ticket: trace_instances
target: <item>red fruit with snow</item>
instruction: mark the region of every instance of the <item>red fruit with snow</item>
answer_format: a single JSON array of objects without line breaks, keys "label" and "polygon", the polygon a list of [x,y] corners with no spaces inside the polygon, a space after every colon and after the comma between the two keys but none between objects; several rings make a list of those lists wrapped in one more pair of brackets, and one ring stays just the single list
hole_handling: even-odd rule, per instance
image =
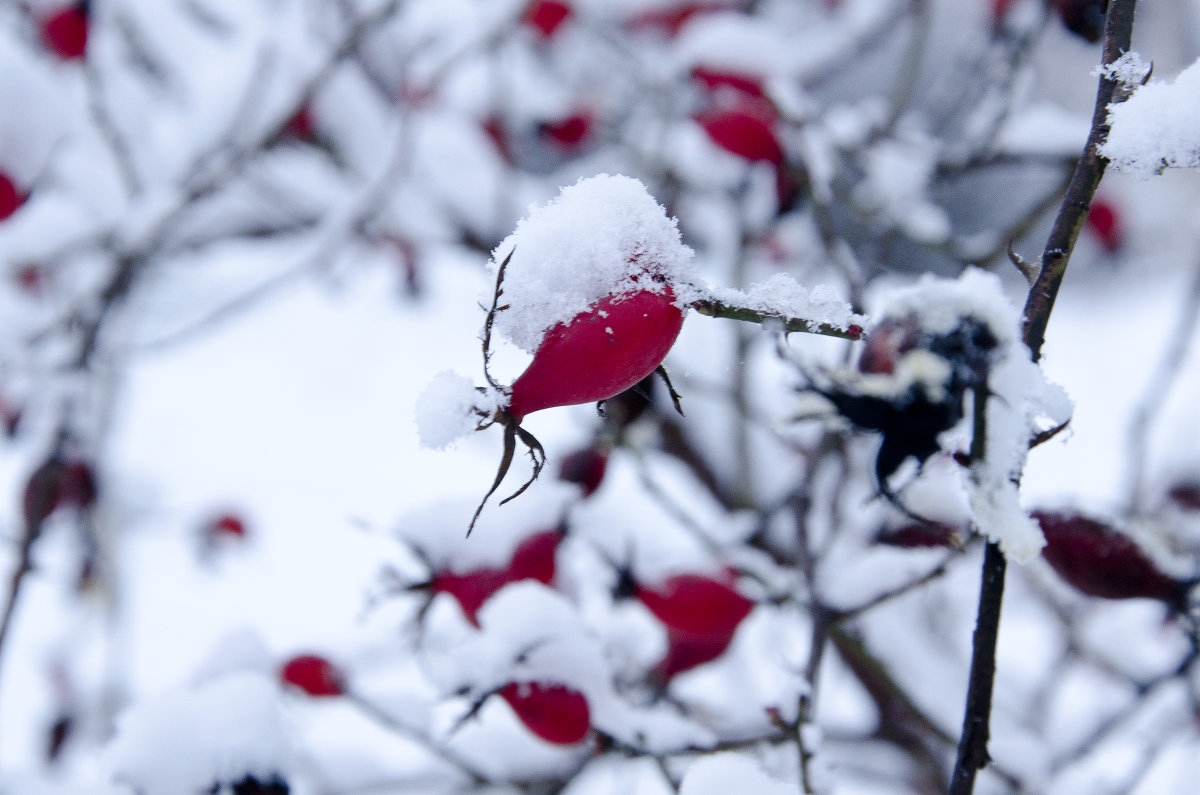
[{"label": "red fruit with snow", "polygon": [[41,32],[44,45],[61,58],[68,60],[82,58],[86,51],[89,24],[86,3],[78,3],[57,9],[41,21]]},{"label": "red fruit with snow", "polygon": [[1127,536],[1096,520],[1075,514],[1036,512],[1032,515],[1039,523],[1046,539],[1042,555],[1061,577],[1078,590],[1092,596],[1111,599],[1148,598],[1160,600],[1179,608],[1186,606],[1190,584],[1165,573]]},{"label": "red fruit with snow", "polygon": [[720,636],[731,637],[744,618],[749,614],[755,603],[727,584],[706,576],[686,574],[671,577],[655,587],[638,586],[636,592],[638,599],[669,629],[684,635],[697,636]]},{"label": "red fruit with snow", "polygon": [[571,15],[571,9],[569,5],[561,0],[534,0],[526,8],[522,16],[522,22],[532,29],[543,39],[548,39],[554,36]]},{"label": "red fruit with snow", "polygon": [[1102,199],[1094,199],[1091,204],[1086,219],[1087,226],[1096,235],[1108,253],[1115,253],[1122,248],[1124,241],[1124,231],[1118,211],[1112,203]]},{"label": "red fruit with snow", "polygon": [[534,580],[549,585],[555,577],[557,548],[562,536],[560,529],[536,534],[524,540],[516,549],[507,567],[501,569],[483,568],[462,574],[443,572],[435,576],[431,584],[432,592],[449,594],[458,601],[465,615],[472,624],[478,625],[477,614],[479,610],[488,599],[506,585],[523,580]]},{"label": "red fruit with snow", "polygon": [[593,125],[592,116],[586,112],[578,112],[570,115],[554,122],[545,123],[540,126],[541,135],[559,149],[565,152],[570,152],[579,149],[590,137]]},{"label": "red fruit with snow", "polygon": [[5,220],[13,215],[25,201],[26,197],[18,188],[10,176],[0,171],[0,221]]},{"label": "red fruit with snow", "polygon": [[784,153],[774,128],[774,119],[763,111],[748,107],[708,110],[695,114],[695,120],[714,143],[723,149],[753,162],[765,161],[779,167],[784,161]]},{"label": "red fruit with snow", "polygon": [[676,304],[673,291],[666,287],[660,292],[645,290],[603,299],[568,322],[557,325],[547,331],[530,364],[511,386],[508,412],[518,424],[528,414],[546,408],[595,402],[609,398],[635,385],[659,366],[674,343],[682,326],[684,313]]},{"label": "red fruit with snow", "polygon": [[341,671],[324,657],[309,654],[293,657],[283,664],[279,671],[279,677],[282,682],[297,688],[313,697],[328,697],[344,695],[345,690],[345,679]]},{"label": "red fruit with snow", "polygon": [[590,713],[588,703],[583,694],[562,684],[513,682],[504,686],[499,692],[525,726],[534,734],[549,743],[560,745],[572,745],[580,742],[587,737],[590,729]]},{"label": "red fruit with snow", "polygon": [[731,90],[747,97],[762,101],[766,100],[762,78],[754,74],[703,66],[695,66],[691,73],[692,78],[709,92],[716,93],[726,90]]},{"label": "red fruit with snow", "polygon": [[661,681],[667,681],[679,674],[719,658],[726,650],[732,641],[733,632],[708,635],[696,635],[668,628],[667,633],[668,646],[666,654],[654,669],[655,676]]}]

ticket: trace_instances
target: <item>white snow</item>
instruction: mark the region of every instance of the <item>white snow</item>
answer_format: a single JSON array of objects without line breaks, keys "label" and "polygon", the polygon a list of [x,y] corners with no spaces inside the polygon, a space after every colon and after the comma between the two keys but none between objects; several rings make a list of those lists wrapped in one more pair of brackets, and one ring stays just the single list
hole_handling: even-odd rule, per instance
[{"label": "white snow", "polygon": [[480,421],[491,416],[503,403],[503,397],[490,389],[480,392],[469,379],[451,371],[442,371],[429,383],[417,402],[415,418],[422,447],[433,449],[443,449],[473,432]]},{"label": "white snow", "polygon": [[[567,322],[604,297],[644,290],[660,292],[668,286],[687,282],[692,251],[682,244],[675,220],[669,218],[640,181],[626,176],[601,174],[562,189],[558,197],[546,205],[530,207],[529,214],[493,252],[492,272],[511,254],[503,284],[503,302],[511,307],[497,314],[494,328],[520,348],[533,353],[548,328]],[[650,277],[663,277],[662,285]]]},{"label": "white snow", "polygon": [[158,795],[193,795],[215,784],[238,781],[250,775],[266,780],[276,773],[285,777],[293,761],[276,685],[264,676],[246,673],[230,675],[192,690],[170,693],[140,701],[118,718],[116,734],[110,747],[110,762],[114,778],[142,792]]},{"label": "white snow", "polygon": [[1098,151],[1110,161],[1113,169],[1146,178],[1169,168],[1200,169],[1200,58],[1171,81],[1154,80],[1139,88],[1123,103],[1110,105],[1108,117],[1111,129],[1107,138]]},{"label": "white snow", "polygon": [[799,787],[786,784],[768,775],[759,763],[747,755],[728,752],[705,757],[697,761],[690,767],[681,784],[680,795],[729,795],[733,793],[753,793],[757,795],[796,795],[800,792]]},{"label": "white snow", "polygon": [[852,324],[864,328],[868,321],[866,317],[855,312],[829,285],[817,284],[810,288],[800,284],[787,272],[778,272],[761,284],[752,285],[745,290],[712,286],[697,287],[682,295],[691,300],[714,300],[731,306],[747,308],[767,315],[808,320],[811,328],[824,324],[846,331]]}]

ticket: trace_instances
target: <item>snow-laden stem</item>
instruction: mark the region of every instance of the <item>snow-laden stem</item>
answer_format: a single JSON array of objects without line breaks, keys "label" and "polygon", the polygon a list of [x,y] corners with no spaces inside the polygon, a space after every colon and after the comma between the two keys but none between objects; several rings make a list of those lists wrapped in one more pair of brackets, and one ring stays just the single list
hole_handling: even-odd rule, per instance
[{"label": "snow-laden stem", "polygon": [[864,330],[858,324],[845,327],[801,318],[787,317],[758,311],[747,307],[737,306],[710,299],[694,301],[690,307],[701,315],[718,318],[730,319],[761,324],[782,324],[784,331],[808,333],[857,341],[864,338]]},{"label": "snow-laden stem", "polygon": [[[1048,321],[1074,247],[1106,165],[1097,150],[1108,134],[1108,106],[1125,98],[1119,82],[1101,70],[1091,128],[1086,145],[1070,181],[1043,252],[1040,271],[1028,295],[1024,310],[1023,338],[1034,361],[1039,361]],[[949,788],[950,795],[966,795],[973,792],[976,773],[989,763],[987,747],[995,672],[995,656],[1006,571],[1006,559],[996,543],[988,542],[985,551],[964,721],[955,768]],[[1112,64],[1130,49],[1136,0],[1111,0],[1107,9],[1103,39],[1103,64]],[[976,394],[975,427],[971,453],[973,459],[983,454],[985,428],[983,418],[986,395]]]}]

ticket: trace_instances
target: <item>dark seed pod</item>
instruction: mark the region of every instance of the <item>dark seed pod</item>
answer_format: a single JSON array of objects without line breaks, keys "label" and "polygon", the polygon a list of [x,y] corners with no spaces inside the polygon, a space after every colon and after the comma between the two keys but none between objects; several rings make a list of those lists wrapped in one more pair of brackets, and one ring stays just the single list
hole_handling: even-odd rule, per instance
[{"label": "dark seed pod", "polygon": [[1047,543],[1041,554],[1061,577],[1078,590],[1091,596],[1110,599],[1150,598],[1160,600],[1178,609],[1185,609],[1191,583],[1166,574],[1127,536],[1099,521],[1076,514],[1036,512],[1032,515],[1039,522]]}]

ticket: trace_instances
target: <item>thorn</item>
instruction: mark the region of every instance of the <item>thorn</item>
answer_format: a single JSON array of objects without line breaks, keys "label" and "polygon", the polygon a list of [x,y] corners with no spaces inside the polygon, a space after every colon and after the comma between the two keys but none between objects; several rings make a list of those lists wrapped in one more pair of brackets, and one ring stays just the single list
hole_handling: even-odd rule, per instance
[{"label": "thorn", "polygon": [[1021,273],[1024,276],[1031,287],[1034,285],[1041,270],[1041,264],[1027,260],[1014,251],[1011,240],[1007,249],[1007,254],[1011,262]]}]

